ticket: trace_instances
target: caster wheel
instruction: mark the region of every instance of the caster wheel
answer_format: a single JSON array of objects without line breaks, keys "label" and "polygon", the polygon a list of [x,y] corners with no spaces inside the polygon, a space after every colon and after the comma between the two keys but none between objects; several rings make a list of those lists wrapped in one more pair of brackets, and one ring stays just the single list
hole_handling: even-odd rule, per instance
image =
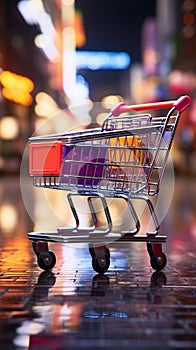
[{"label": "caster wheel", "polygon": [[104,274],[108,269],[110,265],[110,258],[106,253],[105,255],[100,258],[100,259],[95,256],[94,258],[93,256],[92,262],[92,266],[94,270],[95,271],[100,274]]},{"label": "caster wheel", "polygon": [[110,252],[108,248],[104,245],[103,246],[91,247],[89,247],[89,251],[91,255],[92,259],[92,266],[94,270],[95,271],[100,274],[104,274],[108,269],[110,265]]},{"label": "caster wheel", "polygon": [[167,263],[167,259],[165,254],[163,253],[162,252],[162,256],[157,258],[153,255],[151,257],[151,261],[150,259],[151,265],[153,269],[158,271],[164,269],[164,267],[165,267]]},{"label": "caster wheel", "polygon": [[163,269],[166,265],[167,264],[167,260],[166,256],[162,251],[162,245],[160,244],[153,244],[149,242],[148,244],[147,242],[147,248],[148,254],[149,252],[151,266],[153,269],[158,271]]},{"label": "caster wheel", "polygon": [[38,262],[38,266],[42,269],[46,271],[49,271],[50,270],[55,266],[56,262],[56,258],[55,254],[51,251],[48,251],[48,255],[44,256],[40,255],[39,253],[37,261]]}]

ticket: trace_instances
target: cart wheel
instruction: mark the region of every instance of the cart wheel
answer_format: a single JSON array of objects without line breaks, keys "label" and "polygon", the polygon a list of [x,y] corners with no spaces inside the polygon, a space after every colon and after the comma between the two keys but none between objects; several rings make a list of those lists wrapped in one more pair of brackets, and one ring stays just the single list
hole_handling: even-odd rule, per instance
[{"label": "cart wheel", "polygon": [[91,255],[92,259],[92,266],[95,271],[101,274],[105,273],[108,269],[110,265],[110,252],[108,248],[104,245],[100,245],[100,246],[89,247],[89,251]]},{"label": "cart wheel", "polygon": [[92,260],[92,266],[95,272],[96,271],[98,273],[103,274],[107,271],[110,265],[110,259],[109,255],[105,254],[104,256],[99,259],[96,257],[95,256]]},{"label": "cart wheel", "polygon": [[147,250],[149,254],[150,258],[150,262],[153,269],[158,271],[164,269],[167,263],[167,259],[165,254],[162,251],[162,244],[160,243],[154,243],[148,242],[147,245]]},{"label": "cart wheel", "polygon": [[165,268],[163,267],[165,267],[167,263],[167,259],[165,254],[163,253],[162,252],[162,256],[157,258],[153,255],[151,256],[151,260],[150,260],[152,268],[155,270],[161,270]]},{"label": "cart wheel", "polygon": [[56,262],[56,258],[55,254],[51,251],[48,251],[48,255],[44,256],[43,257],[40,253],[38,256],[37,263],[38,261],[38,266],[42,269],[46,271],[50,270],[55,266]]}]

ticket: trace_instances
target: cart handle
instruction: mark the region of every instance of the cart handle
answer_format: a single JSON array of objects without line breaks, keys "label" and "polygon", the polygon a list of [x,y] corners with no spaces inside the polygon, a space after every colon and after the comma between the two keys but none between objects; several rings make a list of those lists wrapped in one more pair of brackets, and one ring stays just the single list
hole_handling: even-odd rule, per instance
[{"label": "cart handle", "polygon": [[185,96],[182,96],[176,100],[160,102],[150,103],[144,104],[132,105],[128,106],[123,102],[119,104],[113,109],[111,111],[112,115],[115,117],[119,116],[122,113],[133,111],[140,111],[152,109],[170,108],[175,107],[179,112],[183,112],[184,110],[188,108],[191,103],[191,98],[187,95],[183,95]]}]

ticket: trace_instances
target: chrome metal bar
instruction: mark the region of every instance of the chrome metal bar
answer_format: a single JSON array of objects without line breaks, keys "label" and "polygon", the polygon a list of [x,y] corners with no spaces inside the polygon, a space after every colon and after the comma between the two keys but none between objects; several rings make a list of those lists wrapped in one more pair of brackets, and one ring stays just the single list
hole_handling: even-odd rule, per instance
[{"label": "chrome metal bar", "polygon": [[122,234],[131,235],[131,236],[135,235],[139,232],[140,228],[140,222],[137,215],[132,203],[128,196],[127,196],[123,194],[118,194],[116,193],[114,197],[115,198],[120,198],[126,201],[127,205],[134,220],[135,224],[135,229],[128,231],[125,232],[121,231]]},{"label": "chrome metal bar", "polygon": [[136,199],[140,199],[145,201],[148,207],[154,224],[155,230],[151,232],[148,232],[147,235],[149,237],[153,237],[158,235],[160,231],[160,225],[157,218],[154,208],[154,207],[151,201],[147,196],[143,195],[136,195],[134,196],[130,196],[130,198]]}]

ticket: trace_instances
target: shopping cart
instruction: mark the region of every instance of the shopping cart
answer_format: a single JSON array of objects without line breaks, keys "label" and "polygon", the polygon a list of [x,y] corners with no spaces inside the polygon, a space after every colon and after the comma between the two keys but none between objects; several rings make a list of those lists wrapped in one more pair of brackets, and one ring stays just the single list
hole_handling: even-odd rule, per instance
[{"label": "shopping cart", "polygon": [[[128,106],[121,102],[110,114],[105,120],[101,128],[88,129],[77,132],[29,138],[29,171],[33,179],[33,186],[68,191],[67,198],[76,223],[74,228],[59,228],[54,232],[30,232],[28,236],[32,243],[39,267],[45,270],[50,270],[55,266],[56,260],[55,254],[49,250],[48,242],[77,243],[87,243],[92,259],[92,265],[94,270],[99,273],[104,273],[108,270],[110,263],[110,253],[108,245],[113,242],[126,242],[139,241],[146,242],[152,268],[159,271],[166,266],[166,257],[162,250],[162,244],[168,237],[160,234],[160,227],[152,201],[149,197],[158,195],[161,181],[179,118],[180,114],[191,104],[190,96],[182,96],[175,101],[166,101],[162,102]],[[126,207],[134,224],[131,229],[115,231],[108,202],[109,199],[121,199]],[[149,210],[154,228],[151,233],[141,234],[141,222],[133,204],[135,200],[143,201]],[[75,204],[74,196],[83,196],[88,205],[92,224],[85,228],[81,227],[77,208]],[[100,201],[106,224],[104,228],[100,227],[95,206],[96,199]],[[155,110],[161,111],[167,116],[155,116]]]}]

